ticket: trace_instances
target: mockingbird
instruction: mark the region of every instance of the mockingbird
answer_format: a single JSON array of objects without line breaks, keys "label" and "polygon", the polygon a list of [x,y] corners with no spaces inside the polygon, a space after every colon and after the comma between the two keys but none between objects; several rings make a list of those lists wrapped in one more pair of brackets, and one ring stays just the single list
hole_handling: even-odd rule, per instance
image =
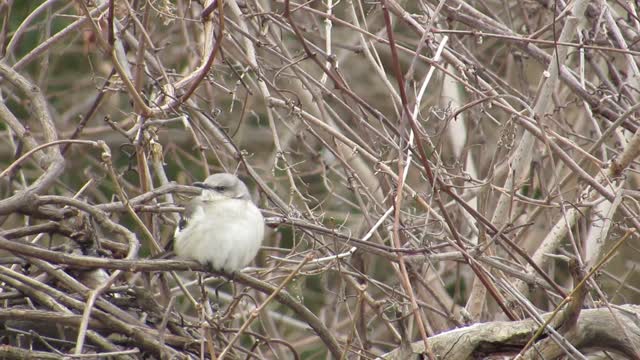
[{"label": "mockingbird", "polygon": [[264,220],[260,211],[252,201],[246,185],[235,175],[227,173],[219,173],[210,176],[203,182],[197,182],[192,185],[202,188],[201,195],[194,197],[189,203],[175,231],[174,244],[174,250],[177,256],[181,258],[195,260],[216,270],[222,270],[232,273],[248,265],[256,255],[263,239],[264,229]]}]

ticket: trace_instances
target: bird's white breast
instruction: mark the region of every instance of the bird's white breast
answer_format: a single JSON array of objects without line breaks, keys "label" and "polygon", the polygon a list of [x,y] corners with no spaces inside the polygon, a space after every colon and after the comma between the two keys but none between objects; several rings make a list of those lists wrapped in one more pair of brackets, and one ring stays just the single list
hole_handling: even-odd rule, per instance
[{"label": "bird's white breast", "polygon": [[238,270],[248,265],[258,252],[264,233],[264,220],[259,210],[251,201],[227,198],[214,201],[201,202],[202,206],[197,206],[183,229],[176,228],[174,248],[177,256],[186,259],[192,259],[204,264],[210,264],[213,268],[218,270],[222,269],[231,272]]}]

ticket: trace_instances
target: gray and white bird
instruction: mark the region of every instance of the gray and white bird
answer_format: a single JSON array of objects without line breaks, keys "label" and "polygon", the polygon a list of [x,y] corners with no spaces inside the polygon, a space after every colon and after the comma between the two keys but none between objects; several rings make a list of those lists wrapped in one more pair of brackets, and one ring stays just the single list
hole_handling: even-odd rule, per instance
[{"label": "gray and white bird", "polygon": [[251,262],[256,255],[262,243],[264,232],[264,219],[258,207],[253,203],[246,185],[235,175],[228,173],[218,173],[210,176],[203,182],[197,182],[192,185],[203,189],[200,195],[193,198],[186,207],[185,211],[175,231],[174,242],[174,251],[179,258],[195,260],[216,270],[222,270],[232,273],[245,267]]}]

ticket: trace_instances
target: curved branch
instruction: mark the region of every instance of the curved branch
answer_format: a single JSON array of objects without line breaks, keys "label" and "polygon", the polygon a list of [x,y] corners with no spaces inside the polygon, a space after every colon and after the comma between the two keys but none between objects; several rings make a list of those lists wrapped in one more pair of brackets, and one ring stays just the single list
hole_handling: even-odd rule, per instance
[{"label": "curved branch", "polygon": [[[45,173],[27,188],[8,198],[0,201],[0,215],[9,214],[30,206],[30,201],[33,195],[44,193],[61,174],[64,169],[64,160],[58,147],[50,147],[42,154],[36,156],[42,167],[46,168]],[[6,64],[0,62],[0,76],[8,81],[24,93],[26,97],[30,100],[35,117],[40,122],[45,142],[50,143],[57,140],[57,132],[48,110],[48,105],[39,88]],[[32,138],[3,102],[0,106],[0,115],[24,141],[30,150],[37,146],[37,142]]]}]

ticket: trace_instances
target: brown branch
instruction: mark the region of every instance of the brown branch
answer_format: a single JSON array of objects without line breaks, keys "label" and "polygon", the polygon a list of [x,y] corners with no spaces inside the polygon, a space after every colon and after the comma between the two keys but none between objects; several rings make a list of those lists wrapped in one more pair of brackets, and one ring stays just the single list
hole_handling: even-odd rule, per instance
[{"label": "brown branch", "polygon": [[[130,272],[172,271],[197,271],[208,272],[208,268],[192,261],[174,260],[126,260],[70,255],[47,250],[17,241],[12,241],[0,236],[0,248],[22,256],[38,258],[55,264],[66,265],[73,268],[84,269],[90,269],[99,268],[125,271]],[[278,291],[277,287],[242,273],[238,273],[233,276],[233,280],[269,295],[275,293],[277,301],[288,307],[307,322],[324,342],[331,353],[339,359],[341,351],[337,341],[331,333],[314,314],[285,291]],[[135,330],[131,329],[126,331],[128,335],[133,334]]]}]

